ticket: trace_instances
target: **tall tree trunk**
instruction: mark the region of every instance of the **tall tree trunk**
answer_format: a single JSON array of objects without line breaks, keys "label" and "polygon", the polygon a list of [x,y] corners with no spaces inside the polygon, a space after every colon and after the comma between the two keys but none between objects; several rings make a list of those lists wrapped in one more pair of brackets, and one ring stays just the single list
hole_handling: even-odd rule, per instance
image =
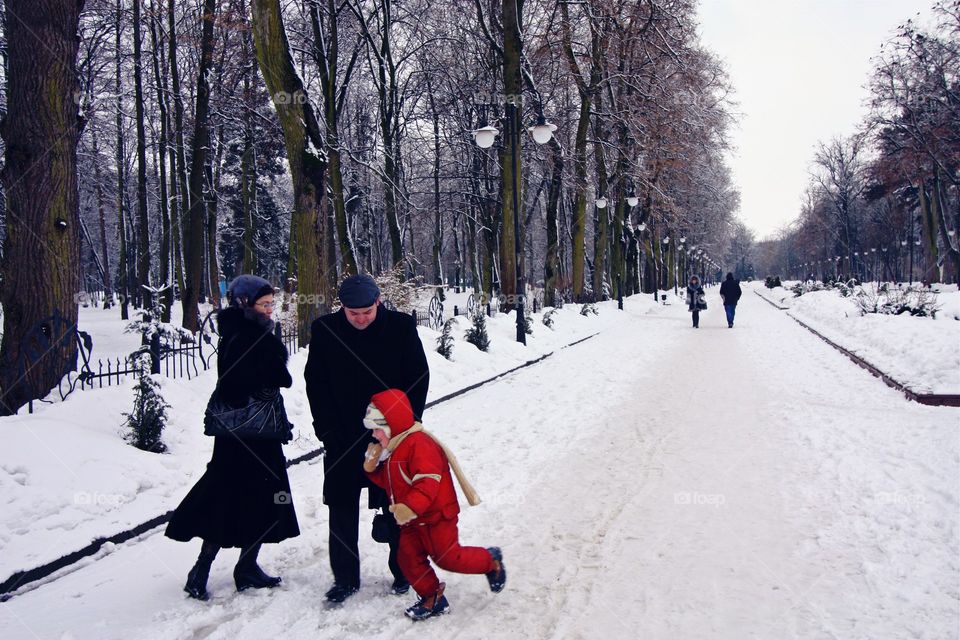
[{"label": "tall tree trunk", "polygon": [[119,260],[118,269],[121,312],[121,319],[129,320],[129,306],[131,296],[130,269],[128,264],[127,235],[124,212],[126,183],[125,176],[125,145],[123,121],[121,72],[122,62],[121,50],[122,38],[122,7],[121,0],[117,0],[116,5],[115,42],[115,82],[116,104],[116,127],[117,139],[115,156],[117,176],[117,208],[119,247]]},{"label": "tall tree trunk", "polygon": [[[604,281],[607,273],[608,263],[606,252],[608,242],[609,216],[612,198],[608,200],[608,206],[603,208],[594,205],[595,220],[594,235],[594,263],[593,282],[594,300],[599,301],[605,299],[604,290]],[[597,176],[597,184],[598,196],[607,197],[607,181],[606,156],[604,146],[606,139],[606,135],[599,112],[603,111],[602,100],[602,95],[598,93],[596,97],[597,114],[594,119],[594,151]]]},{"label": "tall tree trunk", "polygon": [[178,59],[175,0],[168,0],[168,9],[167,13],[168,23],[170,80],[174,103],[175,165],[175,179],[171,183],[176,187],[171,190],[171,224],[172,230],[175,274],[181,297],[184,296],[187,285],[185,276],[184,253],[184,237],[181,220],[186,218],[190,206],[185,155],[184,132],[184,112],[183,97],[181,92]]},{"label": "tall tree trunk", "polygon": [[937,239],[937,228],[930,201],[930,193],[927,188],[927,179],[920,179],[918,183],[918,191],[921,210],[921,219],[923,231],[923,237],[926,241],[926,257],[921,251],[921,257],[924,261],[924,271],[923,282],[927,284],[939,282]]},{"label": "tall tree trunk", "polygon": [[443,237],[440,201],[441,140],[440,135],[440,118],[435,101],[430,78],[428,73],[427,80],[427,91],[433,128],[434,146],[433,180],[434,194],[434,218],[432,259],[433,267],[433,282],[437,285],[443,285],[442,254]]},{"label": "tall tree trunk", "polygon": [[258,258],[256,250],[255,232],[256,185],[257,179],[255,150],[252,138],[253,134],[248,115],[244,137],[244,150],[241,159],[241,195],[243,214],[243,233],[242,238],[243,252],[241,269],[245,273],[255,273],[258,268]]},{"label": "tall tree trunk", "polygon": [[0,414],[9,415],[33,399],[45,396],[76,363],[76,330],[78,311],[80,237],[77,173],[77,146],[82,125],[74,98],[79,90],[76,68],[79,20],[83,0],[6,0],[5,32],[7,49],[6,113],[0,127],[5,146],[5,164],[0,174],[6,198],[6,231],[2,269],[3,340],[0,346]]},{"label": "tall tree trunk", "polygon": [[572,279],[573,299],[578,302],[582,300],[585,278],[586,238],[587,152],[587,137],[590,115],[590,98],[582,95],[575,141],[574,168],[574,182],[576,190],[572,224],[572,241],[571,245],[572,257]]},{"label": "tall tree trunk", "polygon": [[[339,35],[337,9],[335,0],[327,0],[326,14],[328,29],[326,33],[322,29],[318,6],[313,2],[310,6],[311,21],[314,34],[314,57],[319,70],[324,104],[324,116],[326,128],[326,151],[335,225],[344,274],[357,274],[357,264],[347,222],[345,206],[345,192],[342,173],[341,144],[339,130],[339,116],[342,108],[341,97],[342,88],[338,81],[339,47]],[[347,85],[356,57],[349,64],[343,84]]]},{"label": "tall tree trunk", "polygon": [[199,300],[203,277],[204,235],[206,219],[205,195],[207,160],[206,155],[209,151],[210,142],[208,118],[210,94],[208,75],[212,66],[214,14],[217,0],[204,0],[202,19],[202,32],[200,46],[200,57],[196,87],[196,104],[194,112],[194,130],[191,148],[191,157],[189,179],[189,208],[187,225],[190,234],[186,239],[185,266],[186,288],[182,299],[183,315],[182,327],[195,332],[199,329]]},{"label": "tall tree trunk", "polygon": [[104,288],[104,309],[112,307],[113,285],[111,278],[110,265],[106,232],[106,199],[103,187],[101,165],[99,155],[99,133],[94,129],[91,134],[94,158],[94,171],[95,189],[97,201],[99,226],[99,237],[105,275]]},{"label": "tall tree trunk", "polygon": [[[141,0],[133,0],[133,26],[135,105],[137,148],[137,217],[139,225],[137,271],[139,284],[150,285],[150,255],[149,226],[147,206],[146,159],[146,137],[144,117],[144,105],[142,73],[142,51]],[[134,298],[144,307],[144,301],[150,301],[144,290],[138,289]]]},{"label": "tall tree trunk", "polygon": [[[368,28],[368,21],[358,3],[350,5],[358,20],[358,25],[369,45],[369,51],[377,63],[373,78],[378,92],[379,118],[384,154],[384,171],[381,177],[385,194],[385,215],[391,243],[392,263],[394,269],[404,259],[403,242],[398,203],[398,194],[402,193],[401,181],[402,169],[399,153],[400,83],[392,51],[392,0],[382,0],[379,7],[381,27],[378,40]],[[334,4],[333,0],[328,0],[330,7]],[[414,253],[412,244],[409,252]]]},{"label": "tall tree trunk", "polygon": [[939,271],[940,281],[949,282],[950,279],[960,280],[957,276],[960,268],[960,253],[953,245],[952,239],[948,233],[948,227],[943,205],[944,199],[942,193],[943,184],[940,175],[939,166],[933,165],[933,180],[930,197],[931,212],[943,249],[943,254]]},{"label": "tall tree trunk", "polygon": [[210,186],[208,193],[207,218],[207,247],[210,299],[215,309],[221,307],[220,285],[220,267],[218,251],[218,206],[222,172],[222,161],[224,145],[224,131],[225,127],[221,125],[218,129],[216,158],[207,164],[207,179]]},{"label": "tall tree trunk", "polygon": [[253,101],[251,77],[254,73],[251,36],[250,30],[246,28],[241,41],[241,50],[243,63],[244,129],[244,145],[241,160],[241,195],[243,214],[243,234],[242,239],[243,253],[241,270],[245,273],[255,273],[258,269],[258,259],[255,238],[255,223],[257,171],[252,118]]},{"label": "tall tree trunk", "polygon": [[160,137],[158,141],[159,153],[159,174],[161,237],[159,257],[160,263],[159,281],[165,287],[160,297],[162,304],[161,322],[169,322],[173,303],[173,289],[170,275],[171,241],[171,224],[167,185],[167,150],[169,139],[169,115],[167,107],[167,86],[162,57],[162,43],[158,37],[157,23],[159,12],[155,2],[151,0],[151,11],[150,26],[153,70],[157,87],[157,98],[160,115]]},{"label": "tall tree trunk", "polygon": [[519,243],[516,233],[514,216],[520,216],[519,205],[522,201],[520,190],[521,161],[519,143],[522,108],[522,91],[521,72],[522,42],[520,32],[520,9],[518,0],[505,0],[502,5],[503,17],[503,68],[504,96],[507,103],[508,133],[501,154],[501,185],[502,207],[500,246],[500,264],[501,292],[508,302],[507,309],[513,309],[519,295],[525,293],[520,289],[521,283],[517,283],[517,266],[520,259]]},{"label": "tall tree trunk", "polygon": [[546,200],[546,250],[544,266],[544,306],[556,306],[556,292],[559,273],[559,236],[558,213],[562,189],[563,159],[562,150],[558,141],[553,137],[549,143],[551,166],[551,177]]},{"label": "tall tree trunk", "polygon": [[315,304],[298,303],[298,324],[301,346],[309,343],[311,322],[328,308],[332,292],[331,274],[323,269],[328,262],[325,240],[328,235],[324,202],[326,187],[326,160],[320,152],[323,145],[318,123],[301,80],[294,67],[282,19],[279,0],[254,0],[252,25],[256,55],[263,76],[274,103],[283,132],[294,191],[294,210],[291,225],[291,262],[296,268],[288,273],[296,275],[299,293],[317,296]]}]

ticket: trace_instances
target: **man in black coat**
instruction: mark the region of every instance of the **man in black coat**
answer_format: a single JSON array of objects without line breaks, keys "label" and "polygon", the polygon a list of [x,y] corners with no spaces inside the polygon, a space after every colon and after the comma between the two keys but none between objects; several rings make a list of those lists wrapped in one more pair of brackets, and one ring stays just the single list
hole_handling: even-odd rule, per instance
[{"label": "man in black coat", "polygon": [[[423,415],[429,382],[429,369],[414,319],[406,314],[388,310],[380,305],[380,291],[371,276],[359,275],[345,279],[338,293],[344,308],[315,320],[311,328],[312,334],[305,374],[307,392],[317,437],[325,445],[323,501],[329,508],[329,552],[335,585],[325,594],[328,602],[341,602],[358,590],[360,585],[360,563],[358,549],[360,494],[367,487],[369,508],[387,507],[390,502],[385,492],[368,481],[361,467],[372,434],[362,423],[372,395],[395,387],[406,392],[418,421]],[[393,529],[390,545],[389,567],[394,577],[393,592],[404,594],[409,586],[396,560],[399,530],[392,518],[387,518]]]},{"label": "man in black coat", "polygon": [[728,328],[733,328],[735,313],[737,303],[742,295],[742,291],[740,287],[739,281],[735,280],[733,274],[728,272],[725,279],[720,288],[720,293],[725,309],[728,322]]}]

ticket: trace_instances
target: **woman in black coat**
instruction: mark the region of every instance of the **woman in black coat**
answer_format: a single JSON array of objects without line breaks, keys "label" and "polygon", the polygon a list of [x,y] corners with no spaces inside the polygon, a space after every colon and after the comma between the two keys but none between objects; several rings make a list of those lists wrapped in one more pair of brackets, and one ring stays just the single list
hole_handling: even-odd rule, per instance
[{"label": "woman in black coat", "polygon": [[[208,599],[206,586],[211,564],[221,547],[240,547],[241,553],[233,574],[237,589],[276,587],[282,578],[268,576],[256,563],[261,544],[278,542],[300,534],[292,498],[280,439],[245,439],[232,436],[215,436],[213,454],[205,472],[175,511],[166,530],[166,536],[183,542],[199,536],[203,542],[197,562],[190,571],[184,588],[191,598]],[[242,274],[231,283],[228,293],[230,306],[217,313],[220,341],[218,352],[218,394],[228,405],[240,407],[247,404],[251,396],[276,393],[278,387],[291,387],[292,379],[286,367],[288,354],[283,344],[272,332],[273,286],[263,278]]]},{"label": "woman in black coat", "polygon": [[699,312],[706,307],[704,290],[700,283],[698,276],[692,275],[686,289],[686,302],[688,306],[688,310],[692,313],[693,328],[699,328]]}]

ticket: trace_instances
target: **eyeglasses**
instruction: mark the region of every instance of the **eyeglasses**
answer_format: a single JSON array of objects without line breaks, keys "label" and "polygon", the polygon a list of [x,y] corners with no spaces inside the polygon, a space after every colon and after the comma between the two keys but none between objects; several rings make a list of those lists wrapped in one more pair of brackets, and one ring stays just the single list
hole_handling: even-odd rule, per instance
[{"label": "eyeglasses", "polygon": [[273,302],[265,302],[263,303],[255,303],[254,307],[260,307],[266,309],[271,309],[275,308],[275,303]]}]

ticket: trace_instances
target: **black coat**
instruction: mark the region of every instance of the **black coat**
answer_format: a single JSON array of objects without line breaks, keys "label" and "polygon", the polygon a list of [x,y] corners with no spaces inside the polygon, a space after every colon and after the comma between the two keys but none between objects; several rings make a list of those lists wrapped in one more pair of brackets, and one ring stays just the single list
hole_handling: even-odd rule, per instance
[{"label": "black coat", "polygon": [[719,293],[723,299],[725,305],[735,306],[742,295],[742,291],[738,280],[728,279],[721,284]]},{"label": "black coat", "polygon": [[[247,440],[229,436],[219,436],[215,438],[213,454],[205,472],[174,512],[165,533],[172,539],[186,541],[198,537],[223,547],[245,547],[259,542],[270,543],[299,535],[298,523],[291,499],[285,459],[280,440]],[[232,307],[218,313],[218,322],[221,339],[218,351],[218,388],[222,398],[232,404],[245,404],[249,396],[261,390],[292,386],[292,379],[286,367],[287,353],[283,343],[271,333],[271,323],[251,310]]]},{"label": "black coat", "polygon": [[[314,321],[305,375],[307,396],[311,407],[315,432],[325,447],[324,501],[328,504],[356,503],[363,487],[373,487],[362,470],[363,456],[373,434],[363,426],[362,421],[372,395],[389,388],[401,389],[409,397],[415,416],[419,419],[423,414],[429,383],[428,363],[413,318],[406,314],[388,310],[380,305],[375,319],[365,330],[358,330],[348,323],[343,310],[322,317]],[[370,492],[370,507],[382,506],[383,496],[376,490]]]},{"label": "black coat", "polygon": [[705,295],[703,287],[699,285],[693,286],[688,284],[686,288],[686,302],[688,306],[688,311],[701,310],[705,308]]}]

